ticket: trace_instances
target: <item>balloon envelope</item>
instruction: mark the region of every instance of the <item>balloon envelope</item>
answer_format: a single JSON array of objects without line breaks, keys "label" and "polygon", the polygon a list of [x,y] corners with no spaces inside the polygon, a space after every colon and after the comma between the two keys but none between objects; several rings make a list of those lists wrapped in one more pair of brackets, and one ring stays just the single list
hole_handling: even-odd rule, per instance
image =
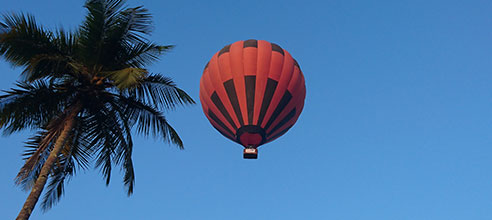
[{"label": "balloon envelope", "polygon": [[215,54],[206,65],[200,81],[200,98],[203,110],[212,125],[216,129],[224,136],[248,148],[254,148],[274,140],[288,131],[295,123],[303,109],[306,92],[304,77],[298,63],[288,52],[277,45],[263,40],[248,40],[236,42],[226,46]]}]

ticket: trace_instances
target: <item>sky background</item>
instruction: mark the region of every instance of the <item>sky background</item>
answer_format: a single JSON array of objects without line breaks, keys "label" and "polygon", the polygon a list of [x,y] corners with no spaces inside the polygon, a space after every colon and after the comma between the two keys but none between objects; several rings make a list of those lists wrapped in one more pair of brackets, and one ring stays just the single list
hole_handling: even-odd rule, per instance
[{"label": "sky background", "polygon": [[[232,42],[254,38],[275,42],[290,52],[299,63],[305,75],[307,91],[304,110],[295,126],[281,138],[260,148],[258,160],[242,160],[242,147],[224,138],[209,124],[199,104],[165,113],[168,118],[186,144],[184,151],[152,139],[136,138],[133,156],[136,174],[136,186],[133,196],[127,198],[122,182],[123,175],[116,168],[108,188],[98,170],[81,171],[65,188],[65,195],[55,207],[45,213],[37,205],[31,219],[259,219],[424,220],[471,220],[492,219],[492,1],[421,0],[379,1],[332,0],[324,1],[268,1],[260,0],[238,1],[169,1],[129,0],[128,6],[144,5],[154,16],[155,30],[150,39],[161,44],[173,44],[177,47],[148,69],[171,77],[198,102],[199,82],[204,66],[214,53]],[[27,195],[13,181],[22,164],[23,143],[31,132],[25,132],[0,139],[0,219],[15,219]],[[20,0],[16,1],[2,1],[0,12],[29,12],[48,28],[76,29],[85,16],[84,1],[44,0]],[[14,69],[0,59],[0,89],[10,89],[18,78],[21,68]]]}]

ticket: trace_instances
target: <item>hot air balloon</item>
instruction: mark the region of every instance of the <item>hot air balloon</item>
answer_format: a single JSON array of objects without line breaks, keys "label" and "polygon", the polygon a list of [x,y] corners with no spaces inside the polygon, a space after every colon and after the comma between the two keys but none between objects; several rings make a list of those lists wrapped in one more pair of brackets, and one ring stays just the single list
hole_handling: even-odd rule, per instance
[{"label": "hot air balloon", "polygon": [[216,53],[205,66],[200,82],[200,99],[204,113],[214,128],[227,138],[243,146],[243,157],[247,159],[256,159],[258,154],[257,147],[276,139],[287,132],[296,122],[303,108],[306,91],[304,77],[298,63],[286,50],[282,49],[279,45],[262,40],[247,40],[236,42],[226,46]]}]

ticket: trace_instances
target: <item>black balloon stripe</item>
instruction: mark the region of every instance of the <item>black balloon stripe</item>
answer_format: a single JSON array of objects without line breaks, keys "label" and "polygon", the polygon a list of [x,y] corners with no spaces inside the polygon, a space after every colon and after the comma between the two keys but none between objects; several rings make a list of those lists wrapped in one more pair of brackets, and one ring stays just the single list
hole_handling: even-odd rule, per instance
[{"label": "black balloon stripe", "polygon": [[237,127],[232,119],[230,115],[227,111],[224,105],[218,96],[216,92],[214,92],[211,97],[211,99],[212,101],[222,114],[234,129],[237,130]]},{"label": "black balloon stripe", "polygon": [[246,99],[247,100],[248,124],[250,125],[253,123],[254,111],[255,91],[256,81],[256,76],[245,76]]},{"label": "black balloon stripe", "polygon": [[269,119],[267,123],[264,128],[265,130],[269,130],[268,129],[277,118],[291,100],[292,98],[292,97],[291,93],[287,90],[284,94],[281,100],[274,111],[272,115]]},{"label": "black balloon stripe", "polygon": [[243,48],[249,47],[253,47],[257,48],[258,47],[257,40],[252,39],[244,41]]},{"label": "black balloon stripe", "polygon": [[296,113],[296,109],[295,108],[291,110],[288,115],[286,115],[272,130],[266,135],[268,136],[272,134],[288,122],[294,117]]},{"label": "black balloon stripe", "polygon": [[217,128],[216,128],[219,132],[225,136],[227,136],[231,138],[232,139],[234,139],[234,132],[233,132],[215,115],[209,108],[208,114],[211,119],[227,132],[228,135],[225,134]]},{"label": "black balloon stripe", "polygon": [[232,45],[228,45],[226,46],[220,50],[220,51],[218,55],[218,56],[222,55],[222,54],[230,51],[230,46]]},{"label": "black balloon stripe", "polygon": [[283,56],[284,54],[284,52],[282,48],[278,45],[274,43],[271,43],[272,49],[272,51],[275,51],[281,53]]},{"label": "black balloon stripe", "polygon": [[228,96],[233,108],[237,118],[241,126],[240,127],[244,126],[244,122],[241,111],[238,99],[236,90],[234,84],[233,79],[227,81],[223,84],[226,90]]},{"label": "black balloon stripe", "polygon": [[267,110],[270,104],[276,89],[278,82],[270,78],[268,78],[266,88],[263,99],[262,104],[260,110],[259,118],[257,123],[260,127],[263,121]]},{"label": "black balloon stripe", "polygon": [[300,70],[300,67],[297,61],[298,60],[293,59],[294,61],[294,65],[298,67]]}]

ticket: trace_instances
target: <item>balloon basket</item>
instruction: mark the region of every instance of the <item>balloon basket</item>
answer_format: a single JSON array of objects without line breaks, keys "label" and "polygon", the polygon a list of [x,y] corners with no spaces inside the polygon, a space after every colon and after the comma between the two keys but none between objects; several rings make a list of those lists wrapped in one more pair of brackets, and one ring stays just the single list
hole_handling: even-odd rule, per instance
[{"label": "balloon basket", "polygon": [[257,159],[258,157],[258,150],[255,148],[245,148],[243,151],[243,158],[246,159]]}]

